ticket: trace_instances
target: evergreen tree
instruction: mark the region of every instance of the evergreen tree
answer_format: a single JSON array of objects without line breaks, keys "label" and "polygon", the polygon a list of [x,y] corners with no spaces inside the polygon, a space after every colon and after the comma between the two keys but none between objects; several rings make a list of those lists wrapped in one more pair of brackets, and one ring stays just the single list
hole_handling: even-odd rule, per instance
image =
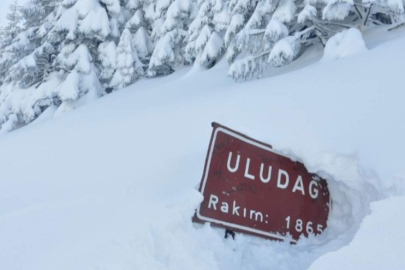
[{"label": "evergreen tree", "polygon": [[121,38],[116,51],[116,70],[110,84],[114,89],[119,89],[129,85],[142,75],[143,75],[143,71],[142,64],[138,57],[137,51],[134,45],[133,46],[132,36],[129,30],[125,29],[122,34]]},{"label": "evergreen tree", "polygon": [[151,39],[150,35],[152,31],[152,18],[148,17],[147,12],[150,7],[153,6],[153,2],[149,1],[141,0],[130,0],[126,5],[127,9],[131,11],[133,14],[130,20],[126,24],[126,28],[130,30],[133,35],[133,39],[132,41],[138,53],[139,58],[146,67],[149,62],[152,53],[154,49],[154,45]]},{"label": "evergreen tree", "polygon": [[4,30],[6,31],[6,33],[10,40],[13,40],[22,30],[22,22],[21,7],[18,2],[18,0],[14,0],[9,9],[10,9],[6,16],[8,23]]},{"label": "evergreen tree", "polygon": [[[56,43],[60,43],[60,52],[57,57],[54,66],[63,80],[72,79],[67,81],[76,89],[77,95],[64,95],[65,88],[60,88],[58,96],[63,104],[68,104],[67,108],[74,106],[69,104],[85,96],[90,96],[95,99],[107,91],[115,68],[114,54],[115,44],[119,39],[121,32],[131,15],[129,11],[124,9],[119,0],[64,0],[62,3],[62,9],[58,17],[52,32],[52,40]],[[114,59],[106,59],[110,57]]]},{"label": "evergreen tree", "polygon": [[267,70],[288,65],[303,54],[308,47],[317,44],[325,45],[329,38],[346,29],[353,27],[363,30],[371,25],[382,24],[392,24],[396,27],[405,23],[403,0],[217,0],[31,0],[21,8],[15,0],[7,16],[8,22],[0,31],[0,129],[4,132],[30,122],[49,106],[53,105],[59,107],[57,114],[73,109],[112,90],[127,86],[144,74],[154,76],[170,74],[179,66],[193,63],[210,69],[225,53],[230,66],[228,75],[237,80],[260,76]]},{"label": "evergreen tree", "polygon": [[[10,5],[10,9],[6,16],[7,21],[7,25],[3,29],[3,31],[0,48],[0,81],[2,85],[5,82],[7,74],[11,66],[15,64],[21,57],[19,54],[19,50],[25,48],[29,45],[27,40],[28,36],[22,36],[18,38],[17,36],[23,31],[22,26],[22,15],[20,11],[21,8],[18,3],[18,0],[14,0],[14,2]],[[14,46],[11,46],[13,42],[15,42]],[[16,41],[13,40],[17,39]]]},{"label": "evergreen tree", "polygon": [[116,68],[116,45],[114,41],[107,41],[102,43],[101,43],[98,48],[98,55],[99,55],[98,59],[100,63],[99,62],[100,73],[99,78],[100,76],[100,81],[105,89],[110,89],[110,82],[112,78]]},{"label": "evergreen tree", "polygon": [[[53,25],[53,22],[55,18],[59,1],[55,0],[47,0],[43,1],[39,0],[32,0],[20,9],[24,19],[24,26],[27,30],[23,31],[20,35],[23,35],[27,38],[21,40],[23,41],[28,40],[29,46],[28,44],[23,46],[17,38],[14,42],[19,50],[17,53],[20,57],[23,56],[16,64],[12,66],[7,77],[6,81],[13,81],[23,88],[27,88],[33,85],[38,85],[44,82],[52,71],[52,63],[55,49],[52,44],[47,41],[46,38]],[[20,50],[25,47],[25,51]]]},{"label": "evergreen tree", "polygon": [[402,0],[387,1],[383,0],[366,0],[361,2],[346,0],[335,0],[327,1],[321,0],[309,1],[275,0],[261,0],[256,6],[255,10],[249,18],[241,31],[235,35],[227,50],[228,60],[231,64],[228,75],[236,79],[244,79],[262,75],[265,70],[274,67],[281,67],[289,64],[299,57],[308,46],[318,43],[325,45],[327,40],[332,36],[341,31],[353,27],[363,29],[369,25],[376,24],[396,22],[403,20],[404,6]]},{"label": "evergreen tree", "polygon": [[198,1],[199,9],[196,17],[190,25],[187,38],[186,57],[189,62],[195,61],[207,68],[213,66],[217,60],[221,57],[224,51],[224,42],[223,37],[230,21],[230,17],[226,7],[222,0],[209,0],[205,1]]},{"label": "evergreen tree", "polygon": [[184,38],[187,32],[190,21],[194,18],[193,10],[195,9],[195,3],[191,0],[175,0],[173,1],[161,0],[157,2],[155,10],[155,18],[153,28],[152,37],[156,45],[150,60],[148,71],[148,76],[166,75],[172,73],[176,67],[184,63],[184,51],[185,43]]}]

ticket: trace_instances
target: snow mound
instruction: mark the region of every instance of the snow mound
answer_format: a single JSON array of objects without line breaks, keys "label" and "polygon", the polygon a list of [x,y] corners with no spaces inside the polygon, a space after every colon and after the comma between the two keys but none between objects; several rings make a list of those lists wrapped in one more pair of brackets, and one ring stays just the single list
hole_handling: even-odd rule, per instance
[{"label": "snow mound", "polygon": [[[405,263],[405,258],[402,253],[405,249],[405,230],[402,228],[405,221],[405,197],[392,197],[386,200],[372,203],[371,208],[371,214],[364,219],[360,229],[350,244],[336,252],[330,253],[322,257],[312,265],[310,269],[314,270],[321,269],[343,269],[347,270],[368,269],[404,269]],[[363,252],[366,247],[367,252]]]},{"label": "snow mound", "polygon": [[330,38],[327,42],[324,51],[324,55],[321,61],[326,61],[335,60],[349,56],[362,53],[367,50],[362,34],[358,29],[354,28],[349,29],[341,32]]}]

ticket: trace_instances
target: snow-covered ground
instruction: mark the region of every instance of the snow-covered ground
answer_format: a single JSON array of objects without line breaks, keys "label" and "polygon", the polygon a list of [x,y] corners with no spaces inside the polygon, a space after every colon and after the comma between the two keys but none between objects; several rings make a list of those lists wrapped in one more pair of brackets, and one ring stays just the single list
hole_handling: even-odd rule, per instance
[{"label": "snow-covered ground", "polygon": [[[226,77],[227,63],[222,63],[207,71],[185,68],[168,77],[144,80],[58,118],[48,119],[56,109],[52,108],[33,124],[0,137],[0,269],[103,269],[333,269],[404,269],[405,263],[402,253],[405,234],[401,227],[404,222],[405,160],[405,97],[403,73],[405,69],[405,32],[401,30],[385,34],[380,30],[366,34],[366,52],[334,61],[319,61],[322,56],[312,50],[289,67],[281,69],[274,76],[252,81],[237,83]],[[333,201],[333,208],[326,232],[317,238],[301,239],[297,245],[264,240],[249,236],[237,235],[236,240],[223,240],[223,230],[191,223],[191,216],[202,197],[196,189],[201,177],[213,120],[275,146],[276,150],[301,159],[310,170],[321,174],[328,179]]]}]

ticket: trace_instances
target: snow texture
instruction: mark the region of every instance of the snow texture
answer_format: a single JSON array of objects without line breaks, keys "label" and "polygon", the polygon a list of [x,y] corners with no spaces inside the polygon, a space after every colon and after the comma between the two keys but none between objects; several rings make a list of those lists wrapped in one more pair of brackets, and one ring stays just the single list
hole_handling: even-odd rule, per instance
[{"label": "snow texture", "polygon": [[272,19],[276,19],[283,23],[285,22],[289,22],[294,18],[295,10],[296,12],[296,7],[293,0],[281,0],[279,5],[276,10],[273,14]]},{"label": "snow texture", "polygon": [[288,36],[278,41],[274,46],[269,56],[268,60],[273,66],[278,67],[284,66],[292,62],[299,51],[300,45],[297,41],[297,38],[293,36]]},{"label": "snow texture", "polygon": [[391,197],[391,198],[378,202],[371,203],[371,212],[369,216],[365,217],[358,232],[351,243],[338,251],[330,253],[322,257],[310,267],[311,270],[324,269],[345,269],[349,270],[353,269],[403,269],[405,265],[405,258],[402,253],[405,248],[405,242],[400,240],[405,239],[405,232],[402,225],[404,221],[405,211],[405,197]]},{"label": "snow texture", "polygon": [[367,50],[366,46],[361,33],[358,29],[352,28],[337,34],[328,40],[324,50],[324,55],[321,61],[327,61],[334,60],[342,58],[349,56],[366,52]]},{"label": "snow texture", "polygon": [[323,17],[321,18],[328,20],[342,20],[346,18],[351,10],[353,5],[353,0],[329,0],[327,5],[326,6],[323,10]]},{"label": "snow texture", "polygon": [[301,24],[305,22],[307,20],[311,18],[316,17],[317,11],[315,7],[309,4],[307,4],[302,10],[299,14],[298,17],[297,22]]},{"label": "snow texture", "polygon": [[276,19],[272,19],[267,26],[265,31],[264,36],[274,42],[276,42],[281,39],[287,36],[288,34],[288,30],[286,26],[283,23]]}]

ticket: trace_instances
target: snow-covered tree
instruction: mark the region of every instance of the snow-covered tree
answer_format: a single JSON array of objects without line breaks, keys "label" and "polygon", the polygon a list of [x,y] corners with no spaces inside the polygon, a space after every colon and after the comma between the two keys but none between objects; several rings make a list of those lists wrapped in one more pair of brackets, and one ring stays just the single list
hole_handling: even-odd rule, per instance
[{"label": "snow-covered tree", "polygon": [[317,43],[325,45],[327,40],[340,31],[354,27],[362,30],[369,25],[402,21],[404,12],[404,3],[400,0],[387,1],[383,0],[365,0],[361,1],[343,0],[307,0],[303,1],[283,0],[260,0],[256,6],[255,10],[227,48],[227,56],[231,66],[228,74],[235,79],[244,79],[259,76],[266,70],[273,67],[281,67],[289,64],[299,57],[307,47]]},{"label": "snow-covered tree", "polygon": [[228,75],[237,80],[260,76],[267,70],[288,65],[305,53],[308,47],[316,44],[320,50],[331,37],[346,29],[357,28],[359,33],[371,25],[392,24],[396,27],[405,24],[404,0],[30,0],[23,7],[15,0],[7,16],[8,22],[0,31],[0,132],[8,131],[31,121],[49,106],[58,106],[57,114],[63,113],[115,89],[127,86],[143,75],[154,76],[169,74],[183,64],[194,64],[210,69],[225,54],[230,66]]},{"label": "snow-covered tree", "polygon": [[[64,82],[58,89],[57,96],[62,103],[62,109],[72,107],[74,102],[88,93],[95,97],[99,96],[104,92],[99,77],[99,70],[96,65],[100,63],[99,54],[104,52],[99,46],[109,38],[113,38],[117,33],[113,31],[119,31],[117,15],[121,13],[119,0],[64,0],[61,5],[61,9],[56,20],[55,25],[51,31],[50,36],[51,41],[58,44],[60,49],[55,61],[55,68]],[[110,12],[115,20],[110,20],[111,17]]]},{"label": "snow-covered tree", "polygon": [[[271,51],[275,44],[288,36],[290,31],[294,31],[296,24],[295,16],[296,8],[294,1],[290,0],[260,0],[257,4],[255,9],[241,31],[235,35],[235,37],[228,48],[227,55],[228,60],[231,64],[229,73],[234,79],[259,76],[269,67],[268,60]],[[242,54],[245,56],[235,61],[237,57]]]},{"label": "snow-covered tree", "polygon": [[116,45],[114,41],[106,41],[102,43],[101,43],[98,48],[98,55],[99,55],[98,59],[100,63],[99,62],[100,73],[99,78],[100,76],[100,81],[104,87],[104,88],[108,89],[110,86],[110,82],[114,74],[116,67]]},{"label": "snow-covered tree", "polygon": [[153,26],[152,38],[156,45],[150,60],[148,71],[149,76],[165,75],[173,72],[175,67],[176,67],[184,63],[184,51],[185,43],[184,38],[187,32],[190,22],[194,17],[195,4],[193,0],[161,0],[157,2],[155,9],[155,18]]},{"label": "snow-covered tree", "polygon": [[137,51],[133,43],[132,35],[128,29],[125,29],[122,34],[120,41],[116,50],[116,70],[111,81],[110,85],[115,89],[119,89],[129,85],[132,83],[143,74],[143,66],[140,60],[139,60]]},{"label": "snow-covered tree", "polygon": [[[7,20],[7,24],[2,30],[2,34],[0,48],[0,84],[3,84],[9,70],[11,66],[17,62],[20,57],[18,54],[19,46],[9,47],[21,32],[23,31],[22,26],[22,16],[20,10],[22,9],[19,5],[17,0],[15,0],[11,5],[9,11],[6,16]],[[17,42],[24,42],[19,38]]]},{"label": "snow-covered tree", "polygon": [[10,5],[10,9],[6,16],[8,23],[6,27],[4,29],[11,40],[15,38],[22,30],[21,28],[23,19],[21,13],[21,7],[19,4],[18,0],[14,0],[12,4]]},{"label": "snow-covered tree", "polygon": [[198,1],[199,9],[197,15],[190,25],[187,37],[186,57],[189,62],[195,61],[200,64],[208,68],[215,64],[216,61],[222,56],[225,47],[223,37],[230,21],[230,16],[227,8],[223,0],[207,0],[207,1]]},{"label": "snow-covered tree", "polygon": [[130,30],[133,35],[133,39],[132,41],[138,53],[139,59],[147,66],[149,62],[152,53],[154,49],[154,45],[150,36],[152,32],[152,24],[153,20],[152,17],[148,16],[148,11],[150,14],[150,8],[153,7],[153,2],[146,0],[129,0],[126,6],[133,14],[126,24],[126,28]]},{"label": "snow-covered tree", "polygon": [[40,84],[45,81],[52,70],[52,64],[54,49],[53,45],[48,42],[46,38],[53,25],[57,10],[58,5],[60,1],[56,0],[47,0],[43,1],[37,0],[31,0],[20,9],[24,19],[24,25],[26,30],[19,34],[13,41],[12,46],[9,46],[8,51],[12,51],[14,55],[18,55],[18,61],[9,69],[6,81],[12,81],[18,83],[19,86],[26,88],[36,84]]}]

